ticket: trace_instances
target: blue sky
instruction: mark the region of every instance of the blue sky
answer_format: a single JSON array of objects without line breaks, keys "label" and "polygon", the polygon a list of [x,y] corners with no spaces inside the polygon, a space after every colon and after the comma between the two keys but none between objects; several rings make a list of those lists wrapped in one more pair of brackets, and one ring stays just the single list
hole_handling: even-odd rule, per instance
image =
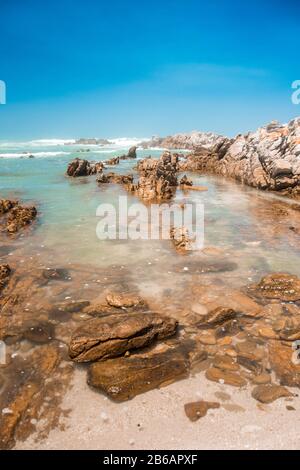
[{"label": "blue sky", "polygon": [[232,135],[253,129],[273,119],[286,121],[300,114],[300,107],[291,103],[291,83],[300,77],[299,63],[300,43],[300,5],[298,1],[266,0],[246,2],[213,0],[209,2],[193,0],[142,0],[138,1],[66,0],[39,1],[27,0],[0,0],[1,21],[0,34],[0,79],[7,83],[7,105],[0,105],[0,139],[96,136],[102,137],[163,135],[196,129]]}]

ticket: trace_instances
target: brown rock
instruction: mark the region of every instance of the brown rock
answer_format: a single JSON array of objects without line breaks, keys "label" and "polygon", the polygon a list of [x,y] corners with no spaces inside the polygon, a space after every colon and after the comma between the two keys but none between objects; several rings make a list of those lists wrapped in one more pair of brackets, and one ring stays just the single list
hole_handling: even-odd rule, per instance
[{"label": "brown rock", "polygon": [[234,371],[238,371],[239,369],[239,365],[231,357],[224,355],[216,355],[213,362],[213,367],[218,368],[223,370]]},{"label": "brown rock", "polygon": [[22,206],[17,204],[9,211],[6,223],[6,231],[10,233],[16,233],[22,228],[26,226],[31,224],[36,217],[37,211],[34,206],[28,207]]},{"label": "brown rock", "polygon": [[189,363],[186,357],[182,353],[175,349],[170,349],[165,352],[153,354],[145,354],[139,353],[133,354],[128,357],[122,357],[94,363],[89,366],[88,373],[88,384],[102,391],[112,399],[118,401],[124,401],[132,398],[137,395],[160,386],[169,384],[188,375]]},{"label": "brown rock", "polygon": [[145,303],[142,298],[137,295],[130,294],[126,294],[110,293],[106,296],[106,300],[109,305],[113,307],[120,308],[127,308],[139,306],[143,306],[146,304]]},{"label": "brown rock", "polygon": [[54,326],[50,323],[39,323],[35,322],[35,323],[28,327],[23,334],[24,338],[34,343],[41,343],[39,344],[51,342],[50,341],[54,338]]},{"label": "brown rock", "polygon": [[42,271],[42,275],[45,279],[50,280],[68,280],[70,276],[67,270],[63,268],[47,268],[49,269],[45,269]]},{"label": "brown rock", "polygon": [[209,409],[215,409],[220,408],[220,403],[216,402],[198,401],[197,402],[193,402],[185,404],[184,406],[185,412],[187,416],[192,422],[196,421],[200,418],[204,417]]},{"label": "brown rock", "polygon": [[220,383],[225,383],[225,384],[237,387],[242,387],[246,385],[247,383],[245,379],[243,378],[238,374],[234,372],[229,371],[225,371],[214,367],[208,368],[205,375],[208,380],[214,381]]},{"label": "brown rock", "polygon": [[270,375],[266,373],[262,373],[262,374],[257,375],[253,377],[252,381],[254,384],[261,385],[269,384],[271,381],[271,377]]},{"label": "brown rock", "polygon": [[224,307],[218,307],[201,318],[201,321],[196,325],[199,327],[205,327],[210,328],[224,323],[227,321],[232,319],[236,317],[237,313],[233,309]]},{"label": "brown rock", "polygon": [[258,401],[262,403],[271,403],[276,400],[283,397],[289,397],[293,396],[291,392],[284,387],[278,385],[268,384],[266,385],[259,385],[253,389],[252,393],[252,397],[254,398]]},{"label": "brown rock", "polygon": [[87,160],[76,158],[75,159],[71,161],[68,165],[66,175],[72,177],[78,177],[91,175],[102,172],[104,166],[103,162],[92,162]]},{"label": "brown rock", "polygon": [[177,321],[167,317],[162,317],[157,314],[149,313],[125,315],[125,314],[113,315],[101,318],[95,318],[86,322],[72,334],[69,349],[69,354],[72,359],[77,362],[84,362],[91,361],[118,356],[123,354],[127,351],[143,347],[150,344],[156,339],[160,339],[168,337],[176,333]]},{"label": "brown rock", "polygon": [[[14,443],[14,435],[17,427],[25,420],[30,416],[29,409],[33,407],[35,402],[40,402],[40,394],[45,384],[45,378],[49,378],[51,374],[56,368],[59,363],[59,355],[57,350],[51,346],[41,346],[36,349],[22,366],[17,375],[18,379],[17,386],[10,387],[2,393],[0,406],[2,411],[5,407],[9,413],[2,413],[0,419],[0,449],[10,448]],[[23,372],[21,375],[21,369]]]},{"label": "brown rock", "polygon": [[271,299],[278,299],[284,301],[295,301],[300,300],[300,280],[297,276],[284,273],[273,273],[275,274],[270,274],[262,278],[260,282],[256,285],[250,287],[250,290],[259,296],[264,298]]},{"label": "brown rock", "polygon": [[300,359],[297,360],[297,351],[290,346],[286,346],[279,341],[269,341],[269,358],[271,366],[280,382],[281,386],[282,385],[293,387],[300,387]]}]

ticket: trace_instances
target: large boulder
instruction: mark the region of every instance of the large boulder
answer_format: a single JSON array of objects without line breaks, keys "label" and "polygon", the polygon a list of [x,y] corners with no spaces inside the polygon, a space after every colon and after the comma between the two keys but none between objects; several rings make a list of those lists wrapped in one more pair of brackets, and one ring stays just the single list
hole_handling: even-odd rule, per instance
[{"label": "large boulder", "polygon": [[177,321],[171,318],[161,316],[153,313],[127,314],[123,313],[102,318],[95,318],[84,323],[83,325],[73,332],[69,347],[69,354],[72,359],[77,362],[86,362],[109,358],[121,355],[128,351],[146,346],[150,344],[155,340],[165,338],[175,334],[177,327]]},{"label": "large boulder", "polygon": [[153,353],[136,353],[128,357],[122,357],[94,363],[89,366],[88,375],[88,384],[93,387],[103,392],[115,401],[124,401],[132,398],[137,395],[161,386],[169,384],[174,381],[188,376],[189,370],[189,359],[178,347],[161,352]]},{"label": "large boulder", "polygon": [[102,172],[104,165],[102,162],[92,162],[87,160],[76,158],[75,159],[71,161],[68,165],[66,173],[68,176],[75,177],[87,176]]}]

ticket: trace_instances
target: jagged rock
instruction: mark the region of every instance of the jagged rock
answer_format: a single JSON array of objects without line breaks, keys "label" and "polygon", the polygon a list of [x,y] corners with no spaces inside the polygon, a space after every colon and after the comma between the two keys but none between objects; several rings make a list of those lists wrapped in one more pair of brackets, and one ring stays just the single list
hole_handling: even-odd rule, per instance
[{"label": "jagged rock", "polygon": [[108,165],[110,165],[115,166],[113,165],[118,165],[120,161],[120,157],[114,157],[104,162]]},{"label": "jagged rock", "polygon": [[189,233],[188,229],[185,227],[172,227],[170,230],[170,237],[177,251],[183,251],[192,250],[193,248],[194,237],[192,238]]},{"label": "jagged rock", "polygon": [[137,395],[161,386],[167,385],[175,381],[188,376],[189,368],[189,362],[187,356],[175,348],[159,353],[136,353],[127,357],[116,358],[94,363],[89,366],[88,373],[88,384],[93,387],[103,392],[112,399],[118,401],[124,401],[132,398]]},{"label": "jagged rock", "polygon": [[69,354],[72,359],[77,362],[84,362],[119,356],[130,350],[140,348],[150,344],[155,340],[165,338],[175,334],[177,327],[177,321],[171,318],[159,316],[158,314],[148,313],[142,313],[140,314],[127,314],[113,315],[102,318],[95,318],[86,322],[72,334],[69,349]]},{"label": "jagged rock", "polygon": [[180,145],[193,149],[193,153],[180,160],[180,167],[181,171],[192,170],[197,170],[214,173],[229,177],[234,178],[250,186],[266,190],[279,191],[286,196],[300,197],[300,142],[299,138],[300,132],[300,118],[296,118],[285,125],[274,122],[253,132],[243,135],[239,135],[233,139],[217,136],[212,139],[202,133],[204,145],[199,146],[188,134],[181,136],[179,139],[175,136],[165,140],[163,143]]},{"label": "jagged rock", "polygon": [[228,321],[229,320],[233,319],[237,316],[237,312],[234,310],[230,308],[222,307],[217,307],[217,308],[202,317],[200,322],[196,323],[198,327],[203,327],[210,328],[215,326],[220,325]]},{"label": "jagged rock", "polygon": [[10,233],[16,233],[22,228],[32,223],[35,218],[36,218],[37,212],[36,208],[34,206],[28,207],[23,206],[16,204],[8,213],[6,224],[6,231]]},{"label": "jagged rock", "polygon": [[127,308],[141,306],[145,306],[145,304],[144,300],[140,297],[136,295],[130,294],[124,294],[110,293],[106,296],[106,300],[109,305],[113,307],[122,308]]},{"label": "jagged rock", "polygon": [[140,175],[139,182],[131,187],[131,191],[144,200],[169,200],[174,194],[178,183],[177,178],[178,164],[178,157],[168,152],[164,152],[159,160],[151,158],[146,158],[138,163],[137,168]]},{"label": "jagged rock", "polygon": [[258,401],[266,404],[271,403],[276,400],[283,397],[290,397],[294,395],[288,390],[284,387],[277,385],[269,384],[265,384],[267,385],[259,385],[254,388],[252,392],[252,397]]},{"label": "jagged rock", "polygon": [[153,137],[150,141],[142,142],[141,145],[144,148],[148,148],[157,147],[171,149],[193,149],[202,148],[211,149],[223,142],[224,137],[218,135],[213,133],[208,133],[202,132],[194,131],[187,134],[177,134],[173,136],[169,136],[165,138],[157,137]]},{"label": "jagged rock", "polygon": [[2,215],[8,212],[9,211],[18,204],[18,203],[19,202],[5,199],[0,199],[0,215]]},{"label": "jagged rock", "polygon": [[74,177],[78,177],[91,175],[96,174],[102,172],[104,166],[103,162],[91,162],[87,160],[76,158],[75,159],[71,161],[68,165],[66,174],[69,176]]},{"label": "jagged rock", "polygon": [[214,381],[220,383],[238,387],[242,387],[246,385],[247,383],[245,379],[235,372],[220,369],[218,368],[212,367],[208,369],[207,370],[205,374],[205,375],[208,380]]},{"label": "jagged rock", "polygon": [[277,299],[288,302],[300,300],[300,280],[297,276],[284,273],[273,273],[275,274],[270,274],[262,278],[260,282],[257,284],[249,287],[249,291],[260,297],[271,299]]},{"label": "jagged rock", "polygon": [[185,412],[190,421],[194,422],[203,417],[206,415],[208,410],[211,409],[215,409],[220,408],[220,403],[216,402],[198,401],[197,402],[193,402],[185,404],[184,406]]}]

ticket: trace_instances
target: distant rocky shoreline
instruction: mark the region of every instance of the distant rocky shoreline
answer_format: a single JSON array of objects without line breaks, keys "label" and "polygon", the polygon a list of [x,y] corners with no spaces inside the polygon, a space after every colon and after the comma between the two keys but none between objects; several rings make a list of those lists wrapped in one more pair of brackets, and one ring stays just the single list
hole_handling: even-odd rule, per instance
[{"label": "distant rocky shoreline", "polygon": [[185,171],[198,171],[217,174],[235,179],[245,184],[258,189],[275,191],[289,197],[298,198],[300,194],[300,118],[296,118],[285,124],[274,121],[254,132],[250,132],[244,135],[240,134],[233,139],[210,133],[193,132],[189,134],[179,134],[163,138],[155,138],[150,141],[141,143],[143,148],[159,147],[171,149],[188,149],[192,152],[185,157],[185,161],[181,165],[181,169]]}]

